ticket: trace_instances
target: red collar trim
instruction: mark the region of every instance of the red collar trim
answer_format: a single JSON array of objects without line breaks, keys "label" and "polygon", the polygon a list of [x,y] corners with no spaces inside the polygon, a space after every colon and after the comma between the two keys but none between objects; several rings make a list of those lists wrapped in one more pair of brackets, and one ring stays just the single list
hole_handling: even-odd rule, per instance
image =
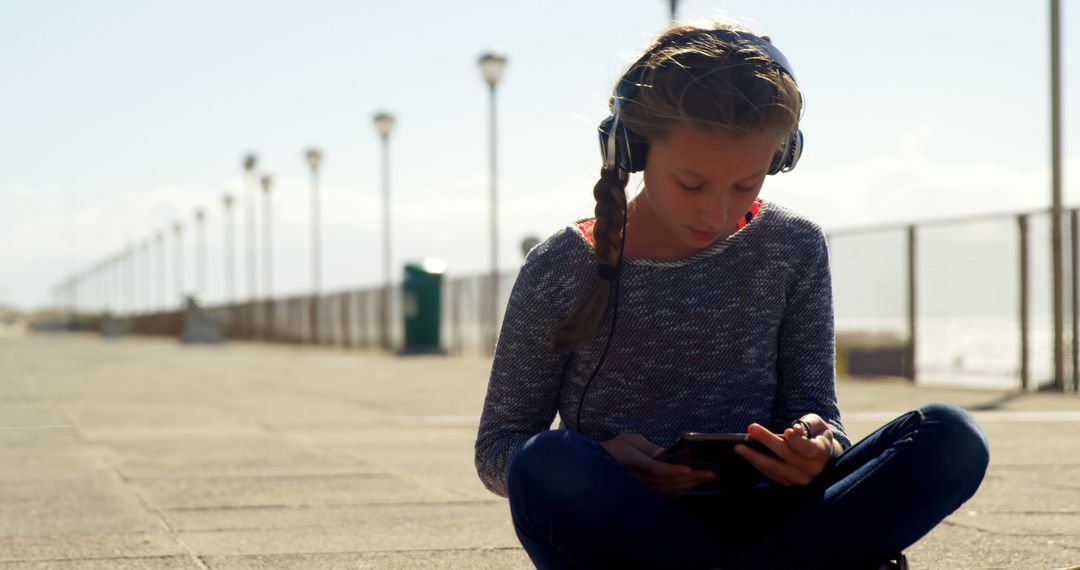
[{"label": "red collar trim", "polygon": [[[595,219],[588,219],[578,224],[579,229],[589,243],[595,245],[595,241],[593,233],[593,227],[595,223]],[[758,215],[762,205],[760,200],[755,200],[750,210],[745,217],[738,222],[737,229],[742,229],[754,217]]]}]

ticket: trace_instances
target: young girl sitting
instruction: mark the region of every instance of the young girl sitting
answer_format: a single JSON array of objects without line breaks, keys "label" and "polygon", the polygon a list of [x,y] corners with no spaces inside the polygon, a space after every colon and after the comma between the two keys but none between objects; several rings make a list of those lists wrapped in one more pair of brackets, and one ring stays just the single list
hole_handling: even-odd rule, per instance
[{"label": "young girl sitting", "polygon": [[[620,79],[611,101],[612,114],[600,126],[603,171],[594,189],[595,215],[555,233],[528,254],[512,291],[495,354],[476,445],[476,467],[485,486],[508,499],[517,535],[534,564],[543,568],[715,567],[730,568],[875,568],[894,559],[975,493],[988,463],[987,439],[968,413],[953,405],[931,404],[905,414],[853,445],[844,429],[836,399],[831,281],[826,238],[817,225],[778,204],[758,198],[766,176],[794,169],[802,150],[801,95],[790,65],[769,39],[728,24],[713,29],[679,26],[665,32]],[[733,485],[720,473],[655,459],[685,432],[743,432],[773,453],[738,445],[734,450],[762,476],[756,485]],[[643,171],[643,190],[627,202],[627,173]],[[561,429],[549,430],[557,412]]]}]

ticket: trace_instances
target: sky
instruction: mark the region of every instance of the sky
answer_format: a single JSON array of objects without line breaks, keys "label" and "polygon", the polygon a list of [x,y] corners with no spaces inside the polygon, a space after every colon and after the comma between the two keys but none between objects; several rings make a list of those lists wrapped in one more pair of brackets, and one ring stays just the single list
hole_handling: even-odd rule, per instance
[{"label": "sky", "polygon": [[[596,132],[614,81],[668,23],[668,2],[659,0],[392,2],[311,0],[146,2],[135,0],[0,2],[0,302],[31,310],[51,304],[54,285],[181,221],[187,290],[194,288],[194,211],[205,208],[208,272],[205,295],[212,303],[226,297],[223,193],[237,195],[237,254],[247,255],[243,154],[256,153],[259,173],[272,176],[273,295],[311,291],[311,185],[303,151],[315,146],[325,154],[320,171],[322,289],[368,288],[382,282],[380,143],[371,117],[386,110],[398,118],[390,140],[392,266],[397,280],[403,264],[434,257],[446,260],[448,276],[474,275],[490,270],[489,94],[476,62],[487,49],[504,52],[509,62],[496,91],[499,267],[513,269],[522,263],[521,240],[532,235],[541,239],[593,211],[592,189],[600,164]],[[802,121],[807,146],[797,170],[768,179],[761,196],[786,205],[833,231],[843,228],[1049,207],[1049,11],[1047,2],[984,0],[882,2],[682,0],[679,18],[694,23],[733,18],[770,37],[793,64],[808,105]],[[1065,204],[1080,205],[1080,96],[1078,92],[1080,12],[1063,2]],[[175,290],[146,293],[143,302],[176,304]],[[249,292],[244,265],[236,265],[237,294]]]}]

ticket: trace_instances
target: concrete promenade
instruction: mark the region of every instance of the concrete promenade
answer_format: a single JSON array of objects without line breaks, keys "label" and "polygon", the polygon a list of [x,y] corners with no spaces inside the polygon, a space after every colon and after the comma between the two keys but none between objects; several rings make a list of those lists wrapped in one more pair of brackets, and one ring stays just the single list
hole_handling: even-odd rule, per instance
[{"label": "concrete promenade", "polygon": [[[140,339],[106,341],[90,335],[0,335],[0,568],[98,569],[103,568],[531,568],[513,533],[506,501],[484,490],[474,473],[472,449],[490,363],[484,358],[394,357],[334,350],[235,343],[222,347],[183,347],[171,341]],[[858,439],[904,411],[931,401],[955,402],[974,411],[991,438],[992,462],[980,493],[907,552],[912,568],[1056,568],[1080,565],[1080,400],[1077,396],[913,387],[903,381],[844,381],[840,383],[841,406],[851,435]]]}]

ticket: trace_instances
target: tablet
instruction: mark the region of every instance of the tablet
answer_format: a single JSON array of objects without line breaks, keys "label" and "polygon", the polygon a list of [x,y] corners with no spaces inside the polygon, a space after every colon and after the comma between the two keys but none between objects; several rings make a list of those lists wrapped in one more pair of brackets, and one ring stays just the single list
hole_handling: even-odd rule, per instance
[{"label": "tablet", "polygon": [[766,479],[763,475],[744,458],[734,452],[734,446],[740,443],[769,456],[777,456],[763,444],[749,438],[747,433],[709,433],[689,432],[684,434],[672,445],[656,456],[656,460],[686,465],[699,469],[709,469],[716,473],[717,479],[712,483],[723,485],[747,485],[752,486]]}]

